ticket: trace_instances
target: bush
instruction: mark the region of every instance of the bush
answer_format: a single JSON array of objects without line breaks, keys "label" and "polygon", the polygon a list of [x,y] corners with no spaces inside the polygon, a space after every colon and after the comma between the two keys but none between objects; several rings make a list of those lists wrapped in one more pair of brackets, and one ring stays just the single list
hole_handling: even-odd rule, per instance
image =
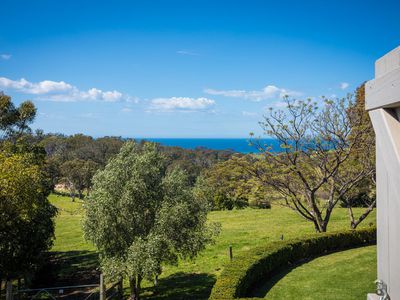
[{"label": "bush", "polygon": [[376,228],[369,228],[356,231],[348,231],[328,233],[321,233],[307,238],[274,242],[262,247],[258,247],[240,256],[234,258],[232,262],[226,266],[214,285],[209,299],[215,300],[230,299],[252,299],[246,297],[249,293],[260,281],[264,281],[283,269],[297,262],[329,253],[376,243]]}]

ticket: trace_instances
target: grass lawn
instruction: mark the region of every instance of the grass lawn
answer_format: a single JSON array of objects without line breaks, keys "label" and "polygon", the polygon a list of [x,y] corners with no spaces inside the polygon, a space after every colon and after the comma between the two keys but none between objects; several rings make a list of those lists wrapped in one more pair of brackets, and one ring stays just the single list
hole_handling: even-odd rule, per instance
[{"label": "grass lawn", "polygon": [[[153,287],[151,283],[145,282],[143,294],[144,298],[153,299],[207,299],[211,289],[224,264],[229,262],[228,255],[228,246],[233,245],[233,255],[248,251],[252,248],[279,239],[283,235],[285,240],[314,233],[312,224],[304,220],[289,209],[274,205],[271,210],[251,209],[211,212],[209,216],[210,221],[220,222],[222,226],[222,231],[215,244],[210,246],[194,261],[181,261],[178,266],[165,266],[157,288]],[[51,195],[49,200],[60,209],[56,221],[56,239],[54,243],[52,260],[58,267],[53,271],[57,276],[57,283],[67,282],[77,284],[96,280],[96,257],[93,246],[84,241],[81,226],[81,222],[83,211],[83,201],[73,202],[67,197]],[[346,209],[336,208],[332,217],[328,230],[336,230],[350,228]],[[375,214],[367,218],[359,227],[366,227],[370,222],[375,223]]]},{"label": "grass lawn", "polygon": [[[277,275],[274,279],[277,283],[270,289],[271,283],[267,283],[256,292],[254,296],[261,297],[265,296],[266,299],[294,299],[315,300],[324,299],[328,300],[332,299],[345,299],[347,300],[366,299],[366,294],[375,290],[374,280],[376,279],[376,246],[369,246],[335,253],[317,258],[309,262]],[[268,290],[268,294],[264,294]]]}]

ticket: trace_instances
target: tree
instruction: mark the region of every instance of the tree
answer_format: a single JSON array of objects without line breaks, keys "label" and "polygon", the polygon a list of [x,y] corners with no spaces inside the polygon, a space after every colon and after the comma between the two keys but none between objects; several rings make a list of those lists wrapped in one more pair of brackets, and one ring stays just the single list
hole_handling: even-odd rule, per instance
[{"label": "tree", "polygon": [[234,156],[229,160],[215,164],[210,168],[205,170],[196,184],[196,189],[202,189],[205,191],[197,193],[205,196],[212,205],[214,209],[226,209],[230,210],[234,208],[243,208],[247,206],[253,206],[257,207],[270,208],[269,191],[250,170],[253,166],[253,160],[250,155],[244,156]]},{"label": "tree", "polygon": [[[347,191],[341,195],[342,206],[347,207],[349,216],[351,229],[354,229],[372,212],[376,205],[376,198],[375,177],[376,173],[375,166],[375,161],[376,157],[375,150],[375,135],[371,121],[368,113],[365,109],[365,84],[363,84],[356,90],[355,99],[355,103],[350,108],[351,121],[356,120],[352,127],[352,131],[349,138],[350,140],[355,139],[364,141],[362,143],[353,141],[354,146],[350,156],[336,175],[336,179]],[[356,178],[362,176],[360,181],[353,185],[349,181],[347,185],[343,182],[349,178]],[[353,207],[365,207],[365,210],[359,216],[355,216]]]},{"label": "tree", "polygon": [[72,200],[74,201],[75,195],[75,191],[77,191],[79,199],[83,199],[83,193],[86,188],[90,192],[92,178],[99,167],[95,162],[91,160],[73,159],[74,160],[66,161],[61,167],[61,172],[65,181],[67,185],[70,190]]},{"label": "tree", "polygon": [[0,130],[3,139],[11,139],[14,143],[19,138],[25,133],[30,132],[29,124],[33,122],[36,116],[36,108],[31,101],[26,101],[21,103],[19,107],[15,107],[11,100],[12,98],[0,92]]},{"label": "tree", "polygon": [[[284,198],[284,204],[294,210],[307,220],[313,222],[316,232],[326,232],[332,212],[340,200],[346,198],[346,194],[361,183],[365,178],[370,176],[374,171],[370,164],[364,161],[359,161],[357,167],[349,163],[359,148],[372,147],[362,131],[354,129],[362,124],[362,116],[351,109],[353,105],[352,98],[349,96],[343,99],[334,100],[324,99],[323,107],[319,109],[316,103],[310,100],[304,101],[297,101],[286,98],[287,110],[271,110],[270,115],[260,123],[266,134],[278,140],[280,145],[277,150],[256,140],[254,142],[263,153],[264,161],[262,165],[254,174],[274,189]],[[346,169],[350,167],[351,173]]]},{"label": "tree", "polygon": [[0,271],[0,278],[8,280],[22,277],[34,271],[40,262],[41,254],[51,247],[54,234],[54,225],[53,218],[56,213],[56,208],[48,202],[47,197],[50,191],[48,187],[47,179],[41,165],[37,164],[37,159],[33,154],[27,153],[8,153],[3,150],[0,153]]},{"label": "tree", "polygon": [[193,258],[210,243],[217,230],[215,225],[211,226],[206,224],[207,218],[208,204],[193,197],[186,173],[178,169],[167,172],[166,168],[165,159],[154,144],[148,142],[141,147],[132,142],[127,142],[116,157],[110,160],[105,169],[97,172],[93,179],[93,190],[85,206],[86,210],[83,228],[86,239],[94,243],[100,254],[101,269],[111,278],[125,277],[129,279],[131,291],[131,299],[139,299],[142,278],[153,279],[161,273],[163,264],[176,264],[179,258]]}]

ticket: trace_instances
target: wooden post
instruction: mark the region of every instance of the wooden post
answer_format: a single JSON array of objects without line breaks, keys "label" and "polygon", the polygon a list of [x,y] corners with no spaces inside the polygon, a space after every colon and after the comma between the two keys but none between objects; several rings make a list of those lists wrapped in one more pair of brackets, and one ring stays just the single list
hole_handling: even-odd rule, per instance
[{"label": "wooden post", "polygon": [[100,275],[99,292],[99,299],[101,300],[105,300],[106,298],[105,292],[104,277],[102,273]]},{"label": "wooden post", "polygon": [[20,298],[19,290],[23,289],[21,288],[22,284],[21,282],[21,278],[18,278],[17,289],[16,298],[15,296],[16,300],[19,300]]},{"label": "wooden post", "polygon": [[6,284],[6,300],[13,300],[13,294],[12,287],[13,289],[12,283],[11,281],[7,281]]},{"label": "wooden post", "polygon": [[118,292],[118,296],[120,300],[124,299],[123,298],[123,279],[121,278],[118,284],[118,288],[117,286]]},{"label": "wooden post", "polygon": [[229,256],[231,262],[233,258],[233,256],[232,245],[230,245],[229,248]]}]

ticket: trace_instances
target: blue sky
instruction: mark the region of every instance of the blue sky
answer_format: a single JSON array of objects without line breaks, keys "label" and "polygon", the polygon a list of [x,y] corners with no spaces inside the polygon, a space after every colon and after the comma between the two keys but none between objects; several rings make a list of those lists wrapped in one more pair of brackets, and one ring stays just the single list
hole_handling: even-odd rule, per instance
[{"label": "blue sky", "polygon": [[247,137],[250,131],[260,133],[258,123],[268,107],[279,107],[282,95],[287,94],[297,98],[325,96],[342,96],[373,77],[373,65],[375,60],[400,44],[400,1],[321,1],[205,1],[14,1],[1,0],[0,51],[0,89],[12,96],[16,104],[26,99],[32,99],[38,107],[38,116],[34,126],[47,132],[82,133],[98,136],[117,135],[128,137]]}]

